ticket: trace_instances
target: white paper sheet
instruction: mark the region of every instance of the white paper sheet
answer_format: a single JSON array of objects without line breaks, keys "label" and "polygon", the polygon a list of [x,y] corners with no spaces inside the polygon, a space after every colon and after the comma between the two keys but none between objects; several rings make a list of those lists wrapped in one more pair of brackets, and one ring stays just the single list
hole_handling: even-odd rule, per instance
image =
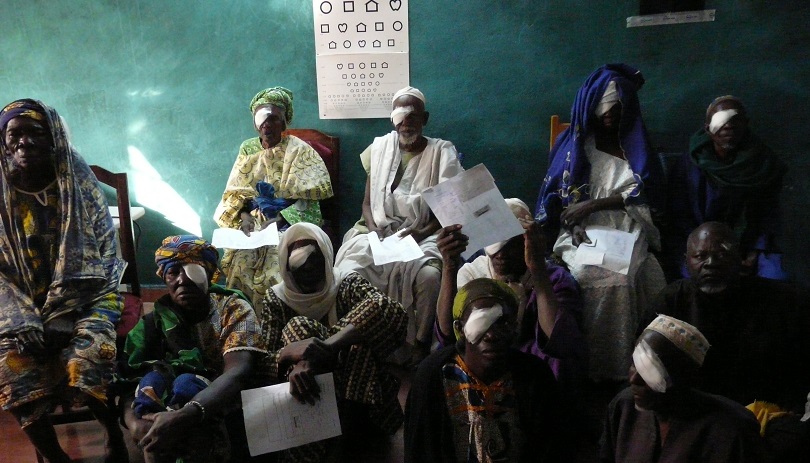
[{"label": "white paper sheet", "polygon": [[289,392],[290,384],[286,383],[254,389],[241,391],[245,426],[250,455],[254,456],[278,451],[337,436],[341,434],[335,391],[333,373],[327,373],[314,377],[321,389],[320,398],[314,405],[301,404]]},{"label": "white paper sheet", "polygon": [[368,236],[370,247],[374,260],[375,265],[382,265],[393,262],[407,262],[422,257],[424,253],[416,242],[412,235],[408,235],[403,238],[396,234],[387,237],[381,242],[379,236],[376,232],[370,232]]},{"label": "white paper sheet", "polygon": [[624,275],[628,274],[637,235],[604,226],[587,226],[585,230],[592,244],[581,243],[577,250],[574,262],[579,265],[592,265],[599,266]]},{"label": "white paper sheet", "polygon": [[422,192],[423,197],[443,227],[455,224],[462,224],[462,232],[470,238],[467,248],[461,257],[467,259],[479,250],[491,244],[506,240],[524,233],[524,229],[509,208],[489,172],[483,164],[480,164]]},{"label": "white paper sheet", "polygon": [[277,225],[275,222],[267,226],[264,230],[251,232],[249,236],[245,235],[241,230],[222,228],[214,230],[211,243],[216,247],[220,249],[255,249],[259,247],[271,245],[276,246],[279,244],[279,235]]}]

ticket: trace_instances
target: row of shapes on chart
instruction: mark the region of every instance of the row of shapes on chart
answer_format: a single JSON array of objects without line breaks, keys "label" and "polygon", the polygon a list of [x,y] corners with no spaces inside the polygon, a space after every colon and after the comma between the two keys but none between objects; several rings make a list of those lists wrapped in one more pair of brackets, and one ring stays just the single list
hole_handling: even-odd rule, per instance
[{"label": "row of shapes on chart", "polygon": [[[333,12],[336,4],[339,8],[342,2],[342,8],[344,13],[364,12],[369,13],[376,13],[381,11],[381,2],[383,9],[386,2],[382,2],[375,0],[369,0],[365,1],[359,0],[329,1],[322,1],[320,5],[320,10],[322,14],[327,15]],[[402,6],[402,0],[389,0],[387,3],[391,11],[395,12],[400,10]]]},{"label": "row of shapes on chart", "polygon": [[[349,49],[353,46],[352,41],[348,40],[344,40],[342,44],[344,49]],[[370,43],[373,48],[381,48],[383,43],[379,40],[375,40]],[[365,48],[369,43],[365,40],[360,40],[355,44],[360,48]],[[327,44],[329,49],[337,49],[339,44],[335,41],[331,41]],[[395,39],[387,39],[387,47],[394,47],[396,42],[395,43]]]},{"label": "row of shapes on chart", "polygon": [[[336,66],[338,70],[343,70],[344,67],[350,70],[356,69],[354,63],[339,63]],[[383,69],[388,69],[389,67],[388,62],[381,62],[379,67]],[[366,69],[367,64],[363,62],[357,64],[357,68],[361,69]],[[367,65],[371,69],[377,69],[378,63],[372,62]],[[383,73],[378,74],[382,79]]]},{"label": "row of shapes on chart", "polygon": [[[365,33],[370,31],[370,26],[362,22],[360,22],[355,25],[354,29],[359,33]],[[386,28],[385,22],[381,21],[375,21],[373,25],[373,32],[385,32]],[[394,21],[391,25],[391,29],[397,32],[401,31],[405,27],[401,21]],[[322,34],[327,34],[333,31],[329,24],[324,23],[320,25],[320,30]],[[349,25],[346,23],[338,23],[337,28],[338,32],[345,33],[349,30]]]},{"label": "row of shapes on chart", "polygon": [[[350,78],[353,80],[358,80],[358,74],[354,73],[350,74],[346,74],[342,74],[342,79],[347,80]],[[369,73],[368,76],[369,79],[374,79],[376,75],[376,77],[381,79],[384,78],[385,73]],[[362,73],[359,74],[359,79],[362,80],[366,79],[366,74]],[[379,82],[376,84],[379,85]]]}]

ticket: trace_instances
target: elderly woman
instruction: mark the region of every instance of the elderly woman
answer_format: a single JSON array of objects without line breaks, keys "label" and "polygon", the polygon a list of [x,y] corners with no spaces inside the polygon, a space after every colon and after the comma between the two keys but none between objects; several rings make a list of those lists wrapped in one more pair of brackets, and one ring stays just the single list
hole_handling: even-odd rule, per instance
[{"label": "elderly woman", "polygon": [[108,430],[108,458],[114,461],[127,461],[126,451],[118,425],[106,408],[106,380],[111,376],[116,351],[114,326],[120,315],[123,303],[117,289],[124,262],[117,258],[115,233],[104,195],[89,167],[69,143],[62,120],[55,110],[38,101],[23,99],[11,103],[0,112],[0,162],[2,197],[0,204],[0,405],[13,414],[34,446],[49,462],[70,462],[69,458],[60,446],[47,414],[52,405],[68,396],[86,403]]},{"label": "elderly woman", "polygon": [[[280,240],[279,255],[282,282],[272,287],[261,306],[262,332],[268,347],[267,372],[270,382],[289,380],[291,392],[299,401],[313,403],[318,397],[318,387],[314,379],[315,374],[334,372],[344,437],[361,432],[361,438],[368,439],[369,425],[385,433],[393,434],[401,425],[403,416],[397,397],[399,382],[382,364],[383,360],[403,343],[407,324],[407,316],[401,305],[383,294],[357,273],[343,274],[333,267],[333,253],[330,240],[320,228],[308,223],[299,223],[290,227]],[[282,461],[321,461],[330,449],[324,441],[286,450],[281,457]]]},{"label": "elderly woman", "polygon": [[[242,142],[221,200],[214,214],[214,219],[220,227],[240,229],[246,233],[262,228],[276,220],[280,229],[299,222],[307,222],[320,225],[322,218],[318,201],[331,197],[333,193],[327,169],[319,154],[305,142],[293,136],[283,134],[293,117],[293,93],[284,87],[274,87],[259,92],[250,103],[254,126],[260,136]],[[257,308],[267,289],[279,282],[278,254],[275,247],[263,247],[253,250],[225,250],[221,264],[228,287],[240,289]]]},{"label": "elderly woman", "polygon": [[562,461],[561,451],[566,448],[558,389],[551,370],[541,359],[513,348],[518,298],[505,282],[479,277],[471,281],[459,290],[453,302],[453,329],[458,342],[433,353],[421,363],[415,375],[406,406],[405,441],[405,462],[539,462]]},{"label": "elderly woman", "polygon": [[[579,284],[584,304],[583,329],[589,349],[589,378],[595,381],[621,381],[625,379],[635,339],[647,303],[666,285],[663,270],[648,248],[660,249],[659,233],[652,220],[656,184],[661,178],[660,166],[651,150],[641,115],[637,93],[644,81],[639,71],[622,64],[603,66],[590,75],[578,92],[571,114],[571,125],[558,138],[549,155],[549,170],[542,185],[535,214],[556,241],[552,251],[562,258]],[[601,226],[633,234],[635,240],[630,264],[626,274],[577,260],[581,243],[592,244],[585,230],[590,226]]]}]

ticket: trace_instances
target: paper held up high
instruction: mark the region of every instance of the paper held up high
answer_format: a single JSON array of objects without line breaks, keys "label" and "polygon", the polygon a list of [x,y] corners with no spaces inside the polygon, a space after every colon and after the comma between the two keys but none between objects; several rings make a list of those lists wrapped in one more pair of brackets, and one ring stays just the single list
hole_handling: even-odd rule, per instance
[{"label": "paper held up high", "polygon": [[244,234],[241,230],[224,228],[214,230],[212,238],[212,245],[220,249],[255,249],[264,246],[277,246],[279,243],[279,235],[277,225],[274,221],[263,230],[251,232],[249,236]]},{"label": "paper held up high", "polygon": [[601,267],[624,275],[628,274],[637,234],[629,233],[608,227],[591,225],[586,227],[585,230],[592,244],[581,243],[577,249],[575,257],[575,265],[592,265]]},{"label": "paper held up high", "polygon": [[375,231],[368,234],[368,238],[375,265],[382,265],[393,262],[407,262],[422,257],[424,253],[416,242],[412,235],[408,235],[403,238],[399,233],[387,237],[381,242],[379,236]]},{"label": "paper held up high", "polygon": [[484,247],[524,233],[524,229],[509,208],[497,187],[491,174],[483,164],[480,164],[422,192],[423,197],[443,227],[456,224],[462,225],[462,232],[470,238],[467,248],[461,255],[465,260]]},{"label": "paper held up high", "polygon": [[241,392],[244,421],[250,455],[255,456],[299,446],[341,435],[341,429],[337,406],[333,373],[314,376],[320,388],[320,399],[313,405],[298,402],[290,392],[290,382],[255,389],[245,390]]}]

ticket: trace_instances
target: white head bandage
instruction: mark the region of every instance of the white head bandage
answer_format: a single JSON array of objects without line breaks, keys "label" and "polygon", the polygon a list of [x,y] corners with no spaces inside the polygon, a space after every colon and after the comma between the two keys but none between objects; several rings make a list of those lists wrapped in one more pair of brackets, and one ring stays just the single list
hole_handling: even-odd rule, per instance
[{"label": "white head bandage", "polygon": [[394,95],[392,99],[392,103],[401,96],[408,95],[412,96],[420,100],[424,103],[427,103],[424,94],[420,90],[414,87],[408,86],[397,91]]},{"label": "white head bandage", "polygon": [[296,270],[302,266],[306,262],[310,255],[314,253],[317,249],[315,245],[310,244],[305,246],[294,249],[290,254],[288,260],[288,266],[290,270]]},{"label": "white head bandage", "polygon": [[600,117],[606,113],[613,107],[616,102],[620,101],[619,95],[615,81],[610,81],[595,111],[595,116]]},{"label": "white head bandage", "polygon": [[733,117],[739,113],[736,109],[728,109],[715,112],[712,117],[710,122],[709,129],[710,133],[715,134]]},{"label": "white head bandage", "polygon": [[199,264],[191,263],[181,265],[186,274],[195,284],[198,287],[204,292],[207,293],[209,283],[208,276],[204,268]]},{"label": "white head bandage", "polygon": [[258,109],[254,115],[254,124],[257,129],[263,124],[273,111],[272,108],[267,107],[263,107]]},{"label": "white head bandage", "polygon": [[635,368],[647,385],[654,391],[661,393],[665,393],[668,387],[672,385],[672,381],[665,367],[657,355],[645,340],[641,340],[636,346],[632,356]]},{"label": "white head bandage", "polygon": [[473,344],[477,344],[488,330],[503,314],[503,309],[500,304],[496,304],[488,308],[473,308],[463,328],[464,334],[467,340]]},{"label": "white head bandage", "polygon": [[398,107],[394,109],[391,113],[391,120],[395,127],[399,125],[407,116],[407,115],[411,113],[415,110],[413,106],[407,106],[403,107]]}]

